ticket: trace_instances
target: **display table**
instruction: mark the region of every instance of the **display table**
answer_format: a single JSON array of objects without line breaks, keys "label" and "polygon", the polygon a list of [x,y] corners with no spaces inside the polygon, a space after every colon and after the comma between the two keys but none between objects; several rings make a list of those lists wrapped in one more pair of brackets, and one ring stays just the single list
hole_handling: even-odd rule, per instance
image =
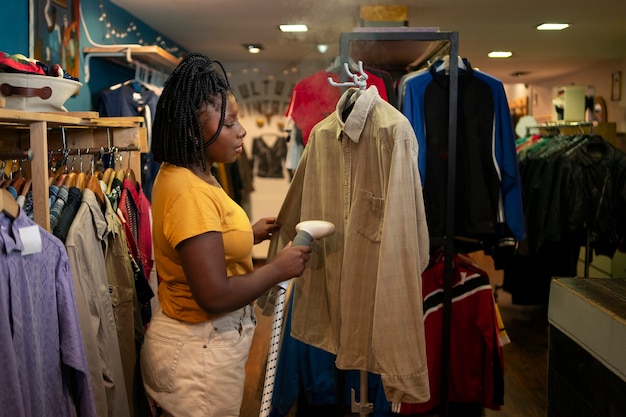
[{"label": "display table", "polygon": [[626,416],[626,279],[608,278],[555,278],[551,284],[548,314],[550,333],[548,384],[548,416],[555,417],[588,416],[599,417]]}]

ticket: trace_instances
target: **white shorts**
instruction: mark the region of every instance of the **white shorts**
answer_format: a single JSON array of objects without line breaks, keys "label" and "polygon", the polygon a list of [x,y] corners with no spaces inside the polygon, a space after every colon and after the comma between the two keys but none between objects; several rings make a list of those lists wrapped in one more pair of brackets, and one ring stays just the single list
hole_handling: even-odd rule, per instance
[{"label": "white shorts", "polygon": [[164,315],[160,309],[153,314],[144,341],[140,359],[142,376],[147,395],[162,409],[164,417],[239,417],[243,397],[245,376],[245,368],[256,325],[256,319],[252,306],[248,306],[214,320],[200,323],[189,323],[176,320]]}]

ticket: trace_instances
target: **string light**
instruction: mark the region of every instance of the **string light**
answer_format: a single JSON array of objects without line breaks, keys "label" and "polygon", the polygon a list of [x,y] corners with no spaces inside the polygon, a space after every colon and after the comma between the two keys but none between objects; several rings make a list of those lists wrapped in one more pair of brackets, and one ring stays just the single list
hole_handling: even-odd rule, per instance
[{"label": "string light", "polygon": [[[117,40],[124,41],[124,43],[128,43],[127,38],[134,35],[137,44],[144,45],[150,45],[143,38],[141,33],[138,29],[138,27],[131,19],[124,29],[120,29],[114,26],[110,20],[106,11],[102,0],[99,1],[100,16],[98,17],[98,21],[102,22],[104,30],[104,38],[114,42]],[[173,46],[168,46],[166,41],[159,34],[151,45],[156,45],[175,55],[175,54],[179,52],[179,47],[175,45]]]}]

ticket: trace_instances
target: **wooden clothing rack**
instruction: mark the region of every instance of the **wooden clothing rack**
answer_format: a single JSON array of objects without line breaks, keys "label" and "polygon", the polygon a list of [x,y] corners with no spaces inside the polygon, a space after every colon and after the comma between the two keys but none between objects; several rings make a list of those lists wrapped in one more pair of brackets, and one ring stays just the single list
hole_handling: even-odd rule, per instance
[{"label": "wooden clothing rack", "polygon": [[9,159],[22,159],[25,155],[28,159],[27,169],[32,182],[34,221],[49,232],[50,224],[49,184],[50,160],[50,149],[57,149],[51,152],[68,152],[77,154],[100,154],[100,149],[132,151],[139,150],[139,152],[129,152],[128,166],[136,172],[141,172],[140,151],[147,150],[147,137],[143,117],[100,117],[96,112],[63,112],[55,113],[33,112],[0,108],[0,147],[0,153]]}]

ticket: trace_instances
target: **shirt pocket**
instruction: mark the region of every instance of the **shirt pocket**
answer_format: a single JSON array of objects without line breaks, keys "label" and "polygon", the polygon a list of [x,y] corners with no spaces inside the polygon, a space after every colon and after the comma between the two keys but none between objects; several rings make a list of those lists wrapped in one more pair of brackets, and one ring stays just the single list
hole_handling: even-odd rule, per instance
[{"label": "shirt pocket", "polygon": [[364,190],[360,190],[357,197],[356,204],[353,208],[353,214],[354,224],[357,232],[366,237],[373,242],[380,242],[382,233],[382,222],[384,213],[385,201],[383,198],[376,197],[372,192]]},{"label": "shirt pocket", "polygon": [[109,295],[114,314],[115,320],[118,327],[123,325],[132,324],[133,318],[133,310],[134,292],[132,288],[110,285],[109,288]]}]

